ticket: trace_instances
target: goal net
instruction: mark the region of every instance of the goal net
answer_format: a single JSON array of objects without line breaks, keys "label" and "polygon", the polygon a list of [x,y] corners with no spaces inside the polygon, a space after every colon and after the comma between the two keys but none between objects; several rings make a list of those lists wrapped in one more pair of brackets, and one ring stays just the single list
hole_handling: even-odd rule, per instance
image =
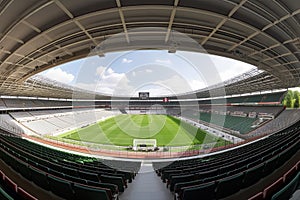
[{"label": "goal net", "polygon": [[138,150],[148,150],[149,147],[154,149],[155,148],[157,147],[157,143],[156,139],[134,139],[133,142],[133,150],[137,151]]}]

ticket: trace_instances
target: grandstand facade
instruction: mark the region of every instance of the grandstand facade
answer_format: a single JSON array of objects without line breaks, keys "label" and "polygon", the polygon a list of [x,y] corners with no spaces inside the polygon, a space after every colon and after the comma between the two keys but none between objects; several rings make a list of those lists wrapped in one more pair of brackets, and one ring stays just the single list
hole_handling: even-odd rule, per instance
[{"label": "grandstand facade", "polygon": [[[0,112],[0,199],[68,199],[135,200],[140,199],[175,200],[210,200],[225,199],[280,200],[300,198],[300,111],[287,109],[281,104],[287,88],[300,86],[300,4],[294,0],[259,1],[255,0],[229,0],[225,1],[211,0],[198,1],[180,0],[153,1],[93,0],[78,1],[66,0],[2,0],[0,4]],[[148,50],[152,49],[166,50],[174,55],[178,51],[219,55],[252,64],[257,68],[226,81],[209,85],[199,90],[142,99],[129,95],[108,95],[54,81],[37,74],[64,63],[95,55],[102,58],[108,53],[132,50]],[[88,132],[78,132],[100,124],[116,116],[142,116],[139,123],[148,125],[152,115],[171,117],[170,124],[181,124],[180,128],[189,133],[189,145],[159,145],[153,150],[143,143],[144,151],[135,151],[130,144],[117,146],[113,145],[113,138],[99,138],[100,144],[95,144],[96,133],[85,140]],[[58,137],[77,129],[74,138]],[[104,125],[113,134],[111,121]],[[181,41],[174,40],[179,35],[184,35]],[[205,134],[204,139],[199,136],[203,130]],[[134,140],[140,135],[129,135]],[[201,144],[195,143],[195,138],[201,140]],[[111,144],[101,142],[107,139]],[[123,126],[129,125],[125,119]],[[145,138],[153,140],[152,135]]]}]

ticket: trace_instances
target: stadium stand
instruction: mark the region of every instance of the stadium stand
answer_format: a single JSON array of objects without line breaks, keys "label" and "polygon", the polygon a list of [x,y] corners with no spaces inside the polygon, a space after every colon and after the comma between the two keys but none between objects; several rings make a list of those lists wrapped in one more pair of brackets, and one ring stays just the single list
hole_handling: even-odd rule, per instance
[{"label": "stadium stand", "polygon": [[51,134],[51,135],[63,132],[94,123],[102,119],[113,116],[120,113],[119,111],[107,111],[103,109],[88,109],[76,109],[54,110],[44,110],[24,112],[10,112],[10,115],[17,121],[30,130],[35,133],[44,135],[45,134]]},{"label": "stadium stand", "polygon": [[262,200],[267,199],[278,200],[289,199],[294,195],[295,191],[300,189],[300,183],[299,185],[300,177],[300,161],[297,163],[282,176],[277,180],[267,187],[262,191],[252,196],[249,200]]},{"label": "stadium stand", "polygon": [[299,134],[300,124],[298,121],[296,124],[279,132],[254,143],[241,147],[235,150],[230,150],[226,152],[212,156],[206,157],[202,159],[193,159],[175,162],[166,167],[161,168],[161,163],[154,163],[154,166],[159,176],[161,176],[162,180],[167,182],[167,186],[170,190],[175,192],[176,197],[183,200],[190,199],[197,199],[196,196],[206,193],[207,195],[217,199],[229,196],[244,188],[251,186],[265,176],[273,172],[276,168],[281,166],[293,155],[299,150],[300,142]]},{"label": "stadium stand", "polygon": [[248,137],[252,137],[260,135],[263,133],[264,134],[268,134],[280,131],[281,130],[288,127],[296,122],[300,119],[300,115],[299,110],[295,109],[291,109],[293,110],[284,110],[278,117],[273,120],[269,121],[268,123],[263,126],[260,127],[255,130],[251,131],[247,136]]},{"label": "stadium stand", "polygon": [[195,112],[197,111],[187,109],[183,110],[184,116],[190,118],[199,122],[200,123],[211,126],[219,130],[223,130],[225,132],[232,133],[245,134],[257,128],[263,124],[267,121],[277,117],[285,108],[282,106],[227,106],[225,105],[221,106],[217,106],[207,105],[209,106],[200,105],[199,108],[200,113]]},{"label": "stadium stand", "polygon": [[200,120],[208,123],[212,123],[218,126],[227,128],[233,130],[237,131],[242,134],[246,133],[252,130],[253,128],[250,127],[254,124],[253,123],[258,119],[254,118],[242,117],[226,115],[224,116],[219,115],[210,113],[200,113]]},{"label": "stadium stand", "polygon": [[[15,183],[0,170],[0,199],[7,200],[37,200],[37,198],[36,198],[20,187]],[[2,158],[1,156],[0,158]],[[2,157],[2,154],[1,155]]]},{"label": "stadium stand", "polygon": [[0,103],[0,108],[27,108],[46,107],[57,107],[68,106],[72,106],[72,101],[58,100],[44,100],[30,99],[26,99],[8,98],[1,98]]},{"label": "stadium stand", "polygon": [[249,95],[233,97],[223,98],[219,98],[211,100],[204,100],[197,102],[200,104],[210,104],[208,105],[215,104],[232,104],[236,103],[240,104],[259,103],[263,104],[274,103],[280,103],[282,100],[286,92],[284,91],[282,92],[269,93],[263,94]]},{"label": "stadium stand", "polygon": [[115,165],[123,166],[124,170],[123,171],[112,168],[104,164],[99,160],[89,157],[81,156],[60,151],[42,146],[28,141],[24,139],[6,135],[0,135],[1,145],[0,143],[1,158],[17,172],[21,174],[23,177],[32,181],[38,186],[46,190],[50,190],[57,195],[69,199],[80,199],[83,195],[90,196],[92,200],[102,195],[104,199],[117,199],[119,192],[124,192],[125,189],[135,176],[139,169],[140,163],[138,162],[126,162],[116,161]]}]

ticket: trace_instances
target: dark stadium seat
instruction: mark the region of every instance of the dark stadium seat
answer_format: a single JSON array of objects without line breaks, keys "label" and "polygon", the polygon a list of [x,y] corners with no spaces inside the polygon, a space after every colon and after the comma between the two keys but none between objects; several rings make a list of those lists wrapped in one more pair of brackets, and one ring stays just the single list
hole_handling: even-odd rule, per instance
[{"label": "dark stadium seat", "polygon": [[10,154],[6,152],[3,152],[3,158],[4,162],[11,166],[13,163],[14,165],[13,160]]},{"label": "dark stadium seat", "polygon": [[263,198],[266,199],[270,199],[273,194],[281,188],[283,187],[284,183],[283,178],[281,177],[269,186],[264,189],[263,194]]},{"label": "dark stadium seat", "polygon": [[242,186],[244,175],[244,173],[239,173],[222,179],[219,182],[217,186],[216,193],[216,198],[219,199],[229,196],[239,191],[241,191],[240,190]]},{"label": "dark stadium seat", "polygon": [[18,196],[24,200],[37,200],[37,198],[36,198],[30,194],[20,187],[18,187],[17,192]]},{"label": "dark stadium seat", "polygon": [[99,182],[99,179],[97,174],[96,173],[92,173],[83,171],[78,171],[79,176],[83,179],[92,181],[97,182]]},{"label": "dark stadium seat", "polygon": [[252,185],[261,179],[263,176],[264,163],[262,163],[252,168],[248,169],[245,173],[245,175],[243,183],[243,187],[248,187]]},{"label": "dark stadium seat", "polygon": [[17,196],[16,197],[17,191],[17,184],[12,181],[11,179],[6,176],[4,176],[3,181],[3,185],[4,189],[11,197],[16,198]]},{"label": "dark stadium seat", "polygon": [[53,193],[57,195],[66,199],[72,199],[74,198],[73,193],[70,182],[66,180],[50,175],[48,175],[48,178],[50,189]]},{"label": "dark stadium seat", "polygon": [[298,171],[300,171],[298,168],[297,170],[297,165],[295,165],[295,166],[291,168],[288,172],[285,173],[283,177],[283,181],[286,183],[290,182],[297,174]]},{"label": "dark stadium seat", "polygon": [[31,180],[31,169],[30,171],[29,166],[28,164],[23,162],[24,161],[19,161],[18,163],[18,167],[19,171],[23,177],[24,177],[29,180]]},{"label": "dark stadium seat", "polygon": [[49,190],[50,189],[47,177],[47,174],[46,173],[35,168],[30,166],[29,169],[30,169],[31,177],[32,181],[37,185],[42,188],[46,190]]},{"label": "dark stadium seat", "polygon": [[91,181],[87,181],[87,183],[86,184],[90,186],[102,188],[109,189],[112,193],[113,195],[117,195],[119,193],[118,188],[118,186],[114,184],[107,183],[95,182]]},{"label": "dark stadium seat", "polygon": [[62,167],[61,168],[61,172],[64,174],[71,175],[72,176],[76,176],[74,177],[78,176],[78,173],[76,169],[64,166]]},{"label": "dark stadium seat", "polygon": [[266,176],[270,174],[276,169],[277,169],[277,163],[279,156],[275,156],[271,158],[265,162],[264,175]]},{"label": "dark stadium seat", "polygon": [[101,182],[105,183],[109,183],[117,185],[118,187],[119,192],[124,192],[125,183],[124,182],[122,178],[120,177],[115,176],[101,175],[100,178]]},{"label": "dark stadium seat", "polygon": [[202,179],[197,179],[197,180],[186,182],[184,182],[176,183],[174,187],[174,191],[175,193],[179,193],[180,192],[182,188],[186,187],[195,186],[193,185],[198,185],[202,184],[204,180]]},{"label": "dark stadium seat", "polygon": [[82,178],[69,175],[65,174],[63,174],[62,178],[66,179],[67,180],[75,183],[86,184],[87,184],[87,180],[86,179],[82,179]]},{"label": "dark stadium seat", "polygon": [[176,183],[185,182],[192,181],[198,178],[200,176],[193,174],[185,174],[187,175],[182,175],[172,176],[171,180],[170,181],[170,190],[173,191],[174,191],[174,187]]},{"label": "dark stadium seat", "polygon": [[183,192],[182,199],[185,200],[200,200],[198,199],[205,200],[211,200],[215,199],[215,195],[216,183],[214,182],[210,182],[212,183],[201,184],[203,185],[198,185],[190,187],[183,188]]},{"label": "dark stadium seat", "polygon": [[74,184],[73,188],[74,190],[74,199],[77,200],[111,200],[111,199],[107,193],[107,191],[106,190],[102,188],[92,187],[87,187],[83,185],[78,184]]},{"label": "dark stadium seat", "polygon": [[260,192],[255,195],[249,198],[248,200],[263,200],[264,199],[263,194],[263,192]]},{"label": "dark stadium seat", "polygon": [[300,171],[287,185],[275,194],[272,196],[271,200],[288,200],[292,195],[295,191],[298,185],[300,177]]}]

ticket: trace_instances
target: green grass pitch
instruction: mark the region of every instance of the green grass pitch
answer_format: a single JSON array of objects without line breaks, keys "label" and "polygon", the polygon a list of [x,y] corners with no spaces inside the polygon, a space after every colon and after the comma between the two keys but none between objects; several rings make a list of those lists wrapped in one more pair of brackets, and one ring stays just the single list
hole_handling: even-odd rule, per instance
[{"label": "green grass pitch", "polygon": [[103,144],[110,144],[120,146],[128,146],[133,144],[133,139],[142,139],[146,138],[153,139],[157,139],[157,146],[184,146],[207,143],[216,143],[216,146],[221,146],[225,144],[224,140],[208,133],[174,117],[165,115],[131,115],[119,115],[105,120],[92,125],[63,134],[58,137],[87,142]]}]

